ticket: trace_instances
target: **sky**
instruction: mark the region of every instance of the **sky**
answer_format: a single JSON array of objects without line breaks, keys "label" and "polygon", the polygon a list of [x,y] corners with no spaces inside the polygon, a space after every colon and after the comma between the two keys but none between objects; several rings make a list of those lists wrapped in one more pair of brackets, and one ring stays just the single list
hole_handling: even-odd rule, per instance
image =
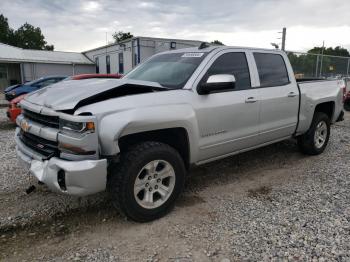
[{"label": "sky", "polygon": [[175,1],[159,0],[150,1],[142,0],[90,0],[0,0],[0,12],[9,19],[10,27],[17,28],[26,22],[36,26],[40,27],[47,40],[48,44],[54,44],[55,50],[66,51],[84,51],[104,45],[108,42],[113,41],[112,34],[117,31],[131,32],[135,36],[147,36],[208,41],[219,40],[227,45],[271,48],[271,42],[280,43],[280,33],[283,27],[287,28],[286,50],[305,51],[315,46],[321,46],[324,40],[326,46],[340,46],[350,49],[350,0],[215,0],[179,0]]}]

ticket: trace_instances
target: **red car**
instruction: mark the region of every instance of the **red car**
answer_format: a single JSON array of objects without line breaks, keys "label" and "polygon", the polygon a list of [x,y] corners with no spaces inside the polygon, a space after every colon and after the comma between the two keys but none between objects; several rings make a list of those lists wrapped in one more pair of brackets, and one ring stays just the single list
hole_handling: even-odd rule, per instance
[{"label": "red car", "polygon": [[[18,107],[18,103],[28,94],[24,94],[17,97],[10,101],[9,106],[6,113],[8,118],[13,122],[15,123],[16,121],[17,116],[21,114],[21,109],[22,108]],[[93,78],[113,78],[117,79],[122,78],[123,75],[119,74],[82,74],[78,75],[75,75],[67,78],[63,81],[70,80],[81,80]]]},{"label": "red car", "polygon": [[344,78],[345,84],[344,101],[344,106],[345,110],[350,111],[350,78],[348,77],[346,78]]},{"label": "red car", "polygon": [[69,77],[66,79],[64,80],[80,80],[94,78],[115,78],[117,79],[122,78],[123,75],[116,73],[118,74],[84,74],[76,75]]},{"label": "red car", "polygon": [[350,111],[350,92],[347,92],[346,96],[345,97],[344,106],[345,110]]},{"label": "red car", "polygon": [[17,116],[21,114],[21,108],[20,108],[16,105],[28,94],[24,94],[17,97],[10,101],[9,106],[6,113],[8,118],[13,122],[15,123],[16,121]]}]

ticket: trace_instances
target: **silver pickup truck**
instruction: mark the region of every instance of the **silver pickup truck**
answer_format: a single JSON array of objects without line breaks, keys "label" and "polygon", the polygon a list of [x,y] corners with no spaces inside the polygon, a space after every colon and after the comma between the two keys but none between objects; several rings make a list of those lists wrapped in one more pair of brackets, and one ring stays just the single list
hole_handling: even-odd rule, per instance
[{"label": "silver pickup truck", "polygon": [[321,80],[297,82],[286,54],[279,51],[248,48],[224,47],[211,47],[203,45],[199,47],[166,52],[155,55],[140,65],[120,80],[108,79],[73,81],[64,81],[30,94],[21,102],[22,114],[17,119],[16,140],[19,159],[27,165],[30,173],[52,190],[65,194],[82,196],[108,190],[114,205],[129,218],[138,221],[148,221],[161,217],[169,211],[183,188],[186,175],[191,165],[199,165],[290,138],[296,138],[302,152],[313,155],[322,153],[328,142],[331,124],[342,119],[344,82],[340,80],[331,81]]}]

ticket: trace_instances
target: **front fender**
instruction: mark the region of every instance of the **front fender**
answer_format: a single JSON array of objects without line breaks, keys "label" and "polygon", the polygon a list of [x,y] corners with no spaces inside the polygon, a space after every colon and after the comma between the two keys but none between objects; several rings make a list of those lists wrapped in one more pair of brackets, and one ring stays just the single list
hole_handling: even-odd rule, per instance
[{"label": "front fender", "polygon": [[157,106],[137,108],[111,114],[105,116],[101,119],[99,127],[99,137],[101,145],[101,152],[105,155],[115,155],[119,153],[118,139],[121,137],[142,132],[158,130],[170,128],[184,128],[187,132],[190,145],[190,158],[191,160],[195,159],[198,142],[199,132],[194,110],[191,106],[184,104],[176,104],[178,105]]}]

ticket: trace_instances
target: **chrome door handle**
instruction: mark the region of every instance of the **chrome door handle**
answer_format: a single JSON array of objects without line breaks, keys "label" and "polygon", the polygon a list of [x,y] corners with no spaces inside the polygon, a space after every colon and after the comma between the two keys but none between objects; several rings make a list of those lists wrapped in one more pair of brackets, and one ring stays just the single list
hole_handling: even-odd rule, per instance
[{"label": "chrome door handle", "polygon": [[288,97],[294,97],[298,95],[294,92],[290,92],[289,94],[288,92]]},{"label": "chrome door handle", "polygon": [[254,103],[258,101],[255,97],[248,97],[245,101],[245,103]]}]

